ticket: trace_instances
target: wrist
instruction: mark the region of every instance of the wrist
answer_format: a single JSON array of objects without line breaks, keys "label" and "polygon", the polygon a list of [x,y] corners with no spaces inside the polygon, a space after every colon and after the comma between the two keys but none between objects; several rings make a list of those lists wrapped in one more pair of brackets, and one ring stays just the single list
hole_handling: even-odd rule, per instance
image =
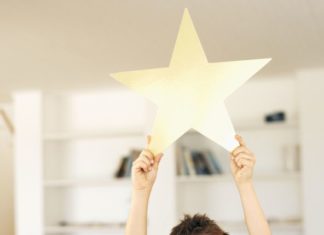
[{"label": "wrist", "polygon": [[147,200],[148,202],[151,192],[151,188],[138,189],[134,188],[132,190],[132,197],[136,200]]},{"label": "wrist", "polygon": [[253,181],[251,180],[243,182],[241,182],[237,183],[237,187],[240,192],[243,192],[248,191],[254,188]]}]

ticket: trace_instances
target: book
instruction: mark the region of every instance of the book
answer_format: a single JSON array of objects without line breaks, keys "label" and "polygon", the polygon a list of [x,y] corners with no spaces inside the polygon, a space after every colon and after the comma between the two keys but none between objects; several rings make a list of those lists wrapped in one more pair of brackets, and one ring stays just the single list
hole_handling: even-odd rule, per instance
[{"label": "book", "polygon": [[127,165],[128,157],[126,156],[127,157],[123,157],[120,162],[119,167],[115,175],[116,178],[120,178],[124,177],[126,173],[126,169]]},{"label": "book", "polygon": [[211,173],[207,165],[208,164],[204,158],[202,152],[198,151],[192,151],[192,158],[196,172],[197,175],[210,175]]},{"label": "book", "polygon": [[213,152],[208,149],[198,150],[190,150],[190,148],[183,146],[177,146],[176,153],[177,175],[183,176],[202,175],[207,175],[222,174],[223,170],[217,158],[213,153]]},{"label": "book", "polygon": [[132,154],[130,154],[133,160],[134,161],[138,158],[141,153],[141,150],[136,149],[132,149],[130,153]]},{"label": "book", "polygon": [[211,151],[207,150],[204,151],[204,152],[209,165],[213,170],[211,171],[215,173],[212,174],[222,174],[223,172],[223,170],[219,162]]},{"label": "book", "polygon": [[131,171],[133,160],[132,156],[129,156],[127,157],[126,168],[124,177],[130,177],[131,175]]},{"label": "book", "polygon": [[138,158],[141,153],[141,150],[136,149],[132,149],[130,152],[129,160],[128,161],[128,165],[126,173],[126,177],[131,177],[131,173],[132,167],[133,162]]},{"label": "book", "polygon": [[176,167],[177,175],[184,175],[185,171],[184,173],[183,162],[183,146],[177,145],[176,146],[176,154],[175,152],[176,158]]},{"label": "book", "polygon": [[192,157],[192,152],[187,148],[185,148],[184,151],[183,156],[185,160],[188,170],[188,175],[196,175],[196,171],[194,163]]},{"label": "book", "polygon": [[202,154],[203,157],[205,162],[206,162],[206,165],[212,175],[214,174],[218,174],[219,173],[215,167],[214,167],[211,159],[208,152],[207,151],[203,151]]},{"label": "book", "polygon": [[129,155],[122,157],[120,163],[116,172],[115,175],[116,178],[130,177],[131,176],[132,164],[138,157],[140,155],[141,151],[136,149],[134,149],[130,151]]}]

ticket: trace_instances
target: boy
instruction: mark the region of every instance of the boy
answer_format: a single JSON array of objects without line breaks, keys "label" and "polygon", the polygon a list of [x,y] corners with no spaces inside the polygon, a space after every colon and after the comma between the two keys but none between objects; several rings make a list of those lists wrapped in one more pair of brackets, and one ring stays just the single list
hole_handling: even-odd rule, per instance
[{"label": "boy", "polygon": [[[240,145],[230,155],[231,170],[240,195],[241,200],[244,211],[245,221],[250,235],[272,235],[265,216],[259,203],[253,185],[252,175],[255,162],[255,157],[252,152],[248,149],[242,137],[237,135],[236,138]],[[133,163],[132,172],[132,183],[133,187],[132,196],[132,202],[129,217],[126,228],[126,235],[147,235],[147,213],[149,197],[157,175],[159,164],[163,155],[162,153],[155,156],[146,148],[141,153],[137,160]],[[203,215],[196,215],[192,217],[186,216],[177,226],[172,229],[171,235],[227,235],[214,221]],[[149,135],[146,142],[150,143],[151,138]]]}]

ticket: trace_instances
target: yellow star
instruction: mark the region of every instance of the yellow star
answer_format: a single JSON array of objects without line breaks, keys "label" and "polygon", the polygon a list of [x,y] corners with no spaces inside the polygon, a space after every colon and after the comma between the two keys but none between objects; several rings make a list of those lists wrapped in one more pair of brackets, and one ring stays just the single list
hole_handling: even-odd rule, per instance
[{"label": "yellow star", "polygon": [[246,60],[214,63],[209,64],[187,9],[184,13],[175,47],[169,67],[111,74],[112,77],[132,89],[140,93],[149,99],[157,105],[158,109],[151,134],[152,140],[149,148],[155,154],[163,151],[187,131],[192,128],[224,147],[226,150],[231,151],[238,145],[234,138],[235,132],[228,113],[224,104],[225,99],[251,77],[266,64],[271,60],[269,59]]}]

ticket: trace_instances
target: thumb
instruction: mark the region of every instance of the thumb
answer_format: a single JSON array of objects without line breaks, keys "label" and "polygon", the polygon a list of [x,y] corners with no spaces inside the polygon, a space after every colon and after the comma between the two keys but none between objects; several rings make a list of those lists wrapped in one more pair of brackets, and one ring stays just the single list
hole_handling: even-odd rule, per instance
[{"label": "thumb", "polygon": [[150,144],[152,139],[151,135],[147,135],[146,138],[147,145],[146,143],[147,148],[148,148]]},{"label": "thumb", "polygon": [[160,153],[156,155],[154,161],[154,166],[153,164],[154,169],[158,169],[158,167],[162,158],[164,154],[162,153]]},{"label": "thumb", "polygon": [[240,146],[245,146],[246,148],[246,144],[242,136],[238,135],[235,136],[235,137],[238,142],[239,142]]}]

